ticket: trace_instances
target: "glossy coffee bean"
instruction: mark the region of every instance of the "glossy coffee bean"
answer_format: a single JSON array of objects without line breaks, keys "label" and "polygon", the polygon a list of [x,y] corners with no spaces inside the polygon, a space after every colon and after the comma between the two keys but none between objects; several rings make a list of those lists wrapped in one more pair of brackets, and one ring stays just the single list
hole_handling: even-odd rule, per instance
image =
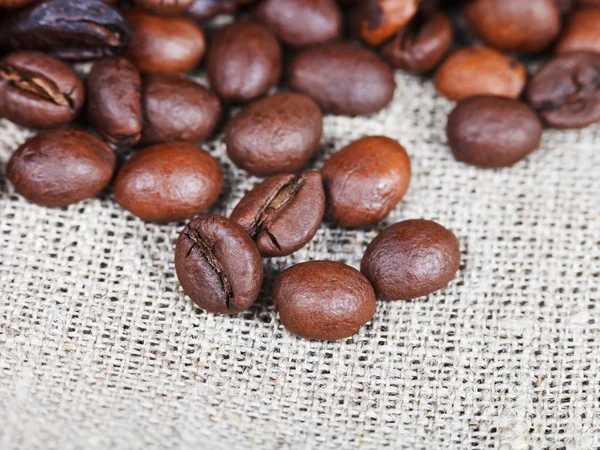
[{"label": "glossy coffee bean", "polygon": [[163,15],[175,15],[184,13],[192,4],[194,0],[133,0],[133,3],[138,7],[154,14]]},{"label": "glossy coffee bean", "polygon": [[122,207],[146,221],[163,223],[184,220],[202,212],[213,204],[220,194],[223,183],[223,171],[218,161],[206,152],[191,143],[177,142],[157,145],[147,148],[133,155],[121,168],[115,182],[115,198]]},{"label": "glossy coffee bean", "polygon": [[326,162],[321,170],[326,194],[326,219],[342,227],[357,227],[375,224],[387,216],[404,196],[408,189],[411,177],[411,166],[409,157],[403,147],[395,140],[380,135],[359,139],[331,156]]},{"label": "glossy coffee bean", "polygon": [[285,270],[276,280],[272,296],[273,302],[279,313],[281,322],[286,329],[297,336],[309,339],[330,340],[339,340],[355,335],[361,327],[372,319],[376,308],[376,299],[373,289],[366,278],[354,268],[338,262],[330,261],[311,261],[295,265]]},{"label": "glossy coffee bean", "polygon": [[183,141],[198,142],[207,139],[213,132],[221,117],[221,108],[219,100],[213,93],[204,87],[190,80],[174,76],[152,75],[143,79],[142,100],[144,119],[144,126],[142,136],[142,142],[146,144],[174,141]]},{"label": "glossy coffee bean", "polygon": [[263,279],[262,262],[257,248],[246,232],[233,222],[223,217],[211,215],[206,215],[196,219],[187,225],[178,238],[175,251],[175,266],[178,279],[184,291],[197,306],[210,312],[220,314],[236,314],[249,308],[257,298]]},{"label": "glossy coffee bean", "polygon": [[51,0],[35,3],[26,8],[7,15],[0,21],[0,48],[12,50],[36,50],[45,52],[63,59],[78,61],[112,56],[121,52],[131,42],[131,29],[128,23],[118,11],[107,4],[94,0]]},{"label": "glossy coffee bean", "polygon": [[82,131],[70,129],[56,129],[42,132],[25,142],[12,156],[7,165],[6,172],[8,178],[17,192],[30,202],[47,207],[60,207],[72,204],[96,195],[108,185],[114,172],[116,158],[112,149],[102,141],[91,135]]},{"label": "glossy coffee bean", "polygon": [[280,173],[290,173],[300,170],[312,156],[317,148],[322,135],[323,119],[320,109],[309,97],[300,94],[288,93],[280,93],[255,101],[247,106],[231,120],[226,130],[225,139],[229,156],[235,164],[254,175],[265,176]]},{"label": "glossy coffee bean", "polygon": [[265,180],[244,196],[232,212],[231,219],[242,227],[252,238],[256,243],[263,257],[273,257],[290,255],[306,245],[315,235],[322,221],[325,205],[325,198],[321,174],[315,171],[310,171],[300,175],[284,174],[274,176]]},{"label": "glossy coffee bean", "polygon": [[456,159],[475,166],[487,168],[496,168],[512,166],[538,148],[541,140],[543,128],[541,123],[536,114],[523,103],[517,100],[500,97],[488,96],[478,96],[461,101],[449,116],[447,127],[447,133],[450,146]]},{"label": "glossy coffee bean", "polygon": [[546,123],[555,128],[582,128],[600,120],[600,54],[594,53],[576,52],[560,55],[556,57],[541,67],[532,79],[528,87],[527,94],[528,102]]},{"label": "glossy coffee bean", "polygon": [[514,52],[531,53],[540,51],[549,46],[558,36],[561,30],[560,11],[555,0],[470,0],[465,3],[464,12],[470,27],[482,40],[492,47],[508,52]]},{"label": "glossy coffee bean", "polygon": [[137,144],[141,137],[143,122],[141,91],[141,78],[139,72],[130,61],[122,57],[105,59],[94,64],[87,78],[87,88],[88,92],[87,113],[88,120],[100,136],[109,142],[122,147],[133,146]]},{"label": "glossy coffee bean", "polygon": [[0,0],[0,9],[4,9],[21,8],[30,4],[36,1],[37,0]]},{"label": "glossy coffee bean", "polygon": [[311,48],[304,51],[294,58],[289,66],[288,79],[292,89],[310,96],[326,111],[336,114],[349,115],[368,115],[376,112],[387,106],[392,100],[395,87],[393,72],[389,65],[374,53],[360,46],[346,43],[332,43]]},{"label": "glossy coffee bean", "polygon": [[452,24],[448,16],[441,12],[425,13],[421,12],[414,17],[409,24],[402,29],[382,50],[383,55],[394,67],[404,70],[419,73],[429,72],[440,63],[448,51],[453,41],[453,31]]},{"label": "glossy coffee bean", "polygon": [[39,128],[53,128],[69,123],[77,117],[83,106],[85,98],[85,89],[82,81],[74,70],[64,62],[39,52],[16,52],[0,60],[0,115],[17,124],[28,127]]},{"label": "glossy coffee bean", "polygon": [[390,226],[380,233],[368,246],[361,263],[361,271],[371,283],[378,297],[385,300],[408,300],[428,295],[446,286],[455,276],[460,266],[460,253],[458,240],[453,233],[437,223],[426,220],[407,220]]},{"label": "glossy coffee bean", "polygon": [[186,15],[191,18],[198,21],[204,21],[222,14],[232,14],[237,11],[238,5],[234,0],[194,0],[187,10]]},{"label": "glossy coffee bean", "polygon": [[417,0],[362,0],[354,11],[351,18],[351,26],[354,30],[355,35],[359,36],[362,41],[371,46],[375,47],[379,46],[391,38],[413,18],[417,12],[418,3]]},{"label": "glossy coffee bean", "polygon": [[142,73],[179,74],[190,71],[198,65],[204,55],[206,48],[205,38],[201,29],[191,20],[183,17],[166,17],[149,14],[137,9],[130,9],[125,13],[131,23],[133,31],[133,40],[126,53],[126,54]]},{"label": "glossy coffee bean", "polygon": [[600,53],[600,8],[587,8],[576,11],[570,16],[556,49],[557,53],[564,53],[582,51]]},{"label": "glossy coffee bean", "polygon": [[438,69],[435,78],[436,87],[440,94],[451,100],[459,100],[478,95],[493,95],[511,98],[518,98],[523,90],[527,80],[527,73],[525,67],[513,58],[486,47],[470,47],[457,50],[448,57]]},{"label": "glossy coffee bean", "polygon": [[247,21],[237,21],[217,31],[212,39],[210,50],[207,59],[207,72],[212,87],[222,100],[229,102],[244,103],[264,94],[278,82],[282,71],[282,52],[278,42],[273,35],[260,25]]},{"label": "glossy coffee bean", "polygon": [[341,36],[342,16],[339,7],[333,0],[261,0],[252,11],[253,17],[268,28],[272,32],[286,45],[293,48],[301,48],[337,39]]}]

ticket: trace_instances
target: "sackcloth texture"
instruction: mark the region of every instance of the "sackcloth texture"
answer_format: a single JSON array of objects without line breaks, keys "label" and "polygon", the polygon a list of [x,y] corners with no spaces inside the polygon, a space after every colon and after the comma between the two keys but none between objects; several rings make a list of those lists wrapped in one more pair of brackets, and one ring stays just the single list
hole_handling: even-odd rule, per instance
[{"label": "sackcloth texture", "polygon": [[[385,134],[402,142],[413,160],[413,179],[408,194],[387,219],[371,229],[345,230],[323,224],[313,242],[290,257],[265,260],[265,284],[256,305],[235,317],[213,315],[196,308],[180,289],[174,272],[173,249],[183,223],[164,225],[145,223],[118,207],[111,192],[63,209],[45,209],[25,202],[2,177],[0,206],[0,449],[356,449],[408,448],[535,449],[593,449],[600,444],[600,124],[580,131],[546,131],[539,151],[510,170],[480,170],[454,161],[447,146],[445,123],[452,104],[436,94],[432,81],[397,73],[398,88],[391,106],[368,118],[326,117],[322,144],[310,167],[319,168],[329,155],[361,136]],[[339,260],[358,268],[366,246],[384,226],[409,218],[430,218],[451,229],[461,241],[462,262],[458,277],[444,290],[411,302],[379,302],[375,318],[354,337],[340,342],[319,342],[295,338],[282,328],[269,296],[273,281],[282,270],[298,262],[321,259]],[[240,198],[258,182],[228,161],[222,133],[202,146],[222,161],[227,180],[221,198],[209,212],[228,215]],[[2,164],[32,132],[0,119],[0,155]]]}]

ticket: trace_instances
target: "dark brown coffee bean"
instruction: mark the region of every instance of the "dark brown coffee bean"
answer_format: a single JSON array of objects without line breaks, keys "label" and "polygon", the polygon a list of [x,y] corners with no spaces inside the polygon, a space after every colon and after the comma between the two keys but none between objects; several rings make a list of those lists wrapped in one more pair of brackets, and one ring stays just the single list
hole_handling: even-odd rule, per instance
[{"label": "dark brown coffee bean", "polygon": [[436,87],[440,94],[451,100],[459,100],[478,95],[494,95],[517,99],[524,89],[527,79],[527,72],[524,66],[516,60],[487,47],[472,47],[460,49],[451,54],[437,70],[435,81]]},{"label": "dark brown coffee bean", "polygon": [[130,9],[125,13],[131,23],[133,31],[133,40],[126,53],[142,73],[179,74],[190,71],[199,64],[206,50],[206,44],[203,32],[194,22],[189,19],[181,17],[167,17],[152,15],[137,9]]},{"label": "dark brown coffee bean", "polygon": [[412,19],[410,23],[401,30],[383,49],[382,54],[394,67],[404,70],[420,73],[429,72],[439,64],[448,51],[453,41],[453,30],[451,21],[445,13],[439,12],[427,13],[421,12]]},{"label": "dark brown coffee bean", "polygon": [[294,58],[290,65],[288,77],[291,88],[310,96],[326,111],[336,114],[351,115],[366,115],[374,113],[384,108],[391,102],[396,85],[394,79],[393,72],[389,66],[374,53],[360,46],[346,43],[333,43],[307,49]]},{"label": "dark brown coffee bean", "polygon": [[212,134],[221,117],[221,108],[219,100],[211,91],[192,81],[180,77],[160,75],[147,76],[143,81],[143,92],[142,96],[144,123],[142,142],[146,144],[174,141],[187,141],[196,142],[205,140]]},{"label": "dark brown coffee bean", "polygon": [[93,65],[87,79],[88,96],[87,111],[88,120],[99,135],[109,142],[124,147],[136,145],[139,141],[141,136],[143,121],[141,93],[141,80],[139,72],[130,61],[122,57],[101,60]]},{"label": "dark brown coffee bean", "polygon": [[600,8],[586,8],[574,12],[569,18],[561,38],[556,49],[557,53],[564,53],[582,51],[600,53]]},{"label": "dark brown coffee bean", "polygon": [[280,173],[288,173],[300,170],[312,156],[317,148],[322,135],[323,119],[320,109],[310,98],[303,95],[291,93],[279,93],[272,96],[258,100],[245,107],[229,124],[226,130],[225,139],[229,156],[235,164],[254,175],[265,176]]},{"label": "dark brown coffee bean", "polygon": [[223,14],[232,14],[236,12],[238,7],[237,3],[233,0],[194,0],[186,13],[191,18],[198,21],[204,21]]},{"label": "dark brown coffee bean", "polygon": [[116,158],[112,149],[102,141],[87,133],[71,129],[57,129],[42,132],[25,142],[10,158],[6,171],[7,177],[14,186],[16,191],[30,202],[47,207],[60,207],[72,204],[96,195],[108,185],[114,172]]},{"label": "dark brown coffee bean", "polygon": [[68,64],[39,52],[16,52],[0,60],[0,115],[17,124],[28,127],[39,128],[52,128],[66,124],[74,120],[79,114],[83,106],[85,98],[85,91],[83,83],[75,71]]},{"label": "dark brown coffee bean", "polygon": [[332,0],[261,0],[252,12],[253,17],[267,27],[284,43],[293,48],[300,48],[334,40],[341,36],[342,16],[338,5]]},{"label": "dark brown coffee bean", "polygon": [[36,1],[37,0],[0,0],[0,9],[7,8],[5,9],[16,8],[20,8],[28,5]]},{"label": "dark brown coffee bean", "polygon": [[600,54],[580,52],[558,55],[549,62],[542,66],[532,79],[528,87],[527,94],[528,102],[547,124],[555,128],[582,128],[600,120]]},{"label": "dark brown coffee bean", "polygon": [[269,32],[260,25],[246,21],[238,21],[217,31],[213,37],[209,53],[207,57],[207,72],[212,87],[223,100],[229,102],[244,103],[264,94],[278,82],[282,71],[282,55],[279,43]]},{"label": "dark brown coffee bean", "polygon": [[154,14],[163,15],[175,15],[184,13],[192,4],[194,0],[133,0],[133,2],[136,6]]},{"label": "dark brown coffee bean", "polygon": [[284,256],[291,254],[303,247],[314,237],[322,221],[325,204],[325,195],[323,189],[321,174],[315,170],[298,175],[286,174],[277,175],[267,179],[258,185],[241,200],[232,212],[231,220],[239,224],[252,238],[256,243],[263,257],[271,257]]},{"label": "dark brown coffee bean", "polygon": [[376,307],[376,299],[373,289],[366,278],[354,268],[338,262],[328,261],[310,261],[293,266],[284,271],[276,280],[272,296],[273,302],[279,313],[281,322],[286,329],[296,335],[307,339],[334,340],[344,339],[358,333],[359,329],[373,318]]},{"label": "dark brown coffee bean", "polygon": [[395,140],[380,135],[359,139],[331,156],[321,169],[326,195],[326,219],[342,227],[357,227],[375,224],[387,216],[404,196],[408,189],[411,177],[411,166],[409,157],[403,147]]},{"label": "dark brown coffee bean", "polygon": [[36,3],[7,16],[0,22],[0,47],[12,50],[36,50],[46,52],[63,59],[79,61],[111,56],[121,52],[131,42],[131,29],[128,23],[118,11],[105,3],[94,0],[50,0]]},{"label": "dark brown coffee bean", "polygon": [[361,263],[361,271],[371,283],[378,297],[384,300],[408,300],[428,295],[446,286],[455,276],[460,266],[460,253],[458,240],[453,233],[437,223],[426,220],[407,220],[390,226],[380,233],[368,246]]},{"label": "dark brown coffee bean", "polygon": [[496,168],[512,166],[538,148],[541,140],[543,128],[541,123],[536,114],[520,101],[506,98],[490,96],[481,96],[468,98],[459,103],[449,117],[447,127],[447,133],[450,146],[456,159],[475,166],[487,168]]},{"label": "dark brown coffee bean", "polygon": [[180,235],[176,245],[175,256],[175,264],[177,276],[184,291],[199,307],[213,313],[222,314],[236,314],[249,308],[257,298],[263,279],[262,261],[257,248],[248,235],[238,225],[223,217],[211,215],[206,215],[196,219],[187,225]]},{"label": "dark brown coffee bean", "polygon": [[382,44],[399,32],[401,28],[408,24],[417,12],[417,0],[362,0],[354,11],[351,18],[351,26],[358,37],[368,45],[376,47]]},{"label": "dark brown coffee bean", "polygon": [[202,212],[216,201],[221,191],[223,183],[223,172],[219,162],[205,151],[190,143],[177,142],[152,146],[137,153],[123,165],[115,181],[115,198],[122,207],[144,220],[161,223],[184,220]]},{"label": "dark brown coffee bean", "polygon": [[548,47],[558,36],[561,30],[560,11],[554,0],[470,0],[465,3],[464,12],[470,27],[478,36],[489,45],[500,50],[508,52],[533,53]]}]

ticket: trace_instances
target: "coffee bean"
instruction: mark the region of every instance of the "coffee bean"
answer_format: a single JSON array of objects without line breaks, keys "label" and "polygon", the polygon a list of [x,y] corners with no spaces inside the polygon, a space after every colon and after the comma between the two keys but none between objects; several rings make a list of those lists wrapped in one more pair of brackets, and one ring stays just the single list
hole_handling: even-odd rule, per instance
[{"label": "coffee bean", "polygon": [[451,100],[459,100],[478,95],[496,95],[515,99],[519,97],[525,86],[527,79],[527,73],[525,67],[516,60],[487,47],[470,47],[457,50],[449,56],[436,72],[435,81],[436,87],[439,93]]},{"label": "coffee bean", "polygon": [[142,142],[146,144],[174,141],[189,141],[194,142],[203,141],[211,135],[220,120],[221,114],[221,108],[219,100],[211,91],[192,81],[180,77],[160,75],[152,75],[143,79],[143,92],[142,96],[144,119]]},{"label": "coffee bean", "polygon": [[52,128],[66,124],[74,120],[82,109],[85,98],[85,91],[83,83],[74,70],[68,64],[39,52],[16,52],[0,60],[0,115],[17,124],[28,127],[39,128]]},{"label": "coffee bean", "polygon": [[207,72],[212,87],[223,100],[229,102],[244,103],[264,94],[278,82],[282,71],[282,54],[278,41],[265,29],[260,25],[246,21],[238,21],[217,31],[213,37],[210,50],[207,59]]},{"label": "coffee bean", "polygon": [[401,28],[408,24],[417,12],[417,0],[362,0],[352,14],[350,21],[355,34],[364,42],[368,45],[376,47],[382,44],[399,32]]},{"label": "coffee bean", "polygon": [[193,19],[199,21],[204,21],[222,14],[232,14],[237,11],[238,5],[235,0],[194,0],[186,12],[187,15]]},{"label": "coffee bean", "polygon": [[360,327],[372,319],[376,308],[376,299],[373,289],[366,278],[354,268],[338,262],[328,261],[310,261],[293,266],[284,271],[276,280],[272,293],[273,302],[279,313],[281,322],[286,329],[297,336],[309,339],[330,340],[344,339],[358,333]]},{"label": "coffee bean", "polygon": [[216,201],[221,191],[223,183],[223,171],[218,161],[206,152],[190,143],[176,142],[157,145],[147,148],[135,154],[123,166],[119,172],[115,182],[115,198],[122,207],[144,220],[163,223],[187,219],[204,211]]},{"label": "coffee bean", "polygon": [[334,40],[340,37],[342,25],[342,16],[338,5],[332,0],[262,0],[252,11],[253,17],[268,28],[285,44],[293,48],[300,48]]},{"label": "coffee bean", "polygon": [[62,207],[95,196],[107,186],[113,175],[116,159],[114,152],[110,147],[95,137],[82,131],[70,129],[56,129],[42,132],[25,142],[12,156],[8,163],[6,171],[7,177],[14,186],[16,191],[30,202],[47,207]]},{"label": "coffee bean", "polygon": [[222,314],[236,314],[249,308],[257,298],[263,279],[262,262],[257,248],[246,232],[233,222],[223,217],[211,215],[206,215],[196,219],[187,225],[178,238],[175,253],[175,266],[178,279],[185,293],[201,308],[213,313]]},{"label": "coffee bean", "polygon": [[429,72],[439,64],[448,51],[453,41],[453,30],[451,21],[445,13],[439,12],[426,13],[420,12],[383,48],[382,54],[394,67],[404,70],[420,73]]},{"label": "coffee bean", "polygon": [[133,0],[133,2],[136,6],[154,14],[163,15],[175,15],[184,13],[192,4],[194,0]]},{"label": "coffee bean", "polygon": [[0,9],[7,8],[5,9],[16,8],[21,8],[30,4],[36,1],[37,0],[0,0]]},{"label": "coffee bean", "polygon": [[310,171],[300,175],[284,174],[274,176],[265,180],[248,193],[238,204],[232,212],[231,219],[242,227],[252,238],[256,243],[263,257],[273,257],[290,255],[306,245],[315,235],[322,221],[325,204],[325,196],[320,172]]},{"label": "coffee bean", "polygon": [[294,172],[300,170],[312,156],[317,148],[322,134],[323,118],[320,109],[310,98],[300,94],[288,93],[279,93],[272,96],[255,101],[244,108],[229,124],[226,130],[225,139],[229,156],[235,164],[254,175],[265,176],[279,173]]},{"label": "coffee bean", "polygon": [[582,128],[600,120],[600,54],[580,52],[559,55],[541,67],[532,79],[528,87],[527,94],[528,102],[547,124],[555,128]]},{"label": "coffee bean", "polygon": [[564,53],[582,51],[600,53],[600,8],[587,8],[576,11],[570,16],[556,49],[557,53]]},{"label": "coffee bean", "polygon": [[561,29],[560,12],[555,0],[472,0],[465,2],[464,13],[470,27],[482,40],[492,47],[508,52],[535,53],[547,47],[558,37]]},{"label": "coffee bean", "polygon": [[194,22],[189,19],[181,17],[167,17],[152,15],[137,9],[130,9],[125,13],[131,23],[133,31],[133,40],[126,53],[126,54],[142,73],[179,74],[190,71],[199,64],[206,50],[206,44],[203,32]]},{"label": "coffee bean", "polygon": [[12,50],[36,50],[43,51],[63,59],[76,61],[94,59],[114,55],[121,52],[131,42],[131,29],[128,23],[117,10],[102,2],[94,0],[50,0],[36,3],[26,8],[7,15],[0,22],[0,47]]},{"label": "coffee bean", "polygon": [[475,166],[487,168],[496,168],[512,166],[538,148],[541,140],[543,128],[541,123],[536,114],[522,102],[512,99],[490,96],[480,96],[467,99],[459,103],[449,117],[447,127],[447,133],[450,146],[456,159]]},{"label": "coffee bean", "polygon": [[411,177],[411,166],[409,157],[403,147],[395,140],[380,135],[359,139],[331,156],[321,169],[326,195],[326,219],[342,227],[357,227],[375,224],[385,218],[404,196],[408,189]]},{"label": "coffee bean", "polygon": [[368,246],[361,263],[361,271],[369,280],[373,286],[378,297],[384,300],[408,300],[428,295],[446,286],[455,276],[460,266],[460,253],[458,241],[453,233],[437,223],[426,220],[407,220],[390,226],[380,233]]},{"label": "coffee bean", "polygon": [[290,64],[288,76],[291,88],[310,96],[325,110],[334,114],[353,115],[366,115],[374,113],[386,107],[392,100],[395,87],[393,72],[389,66],[374,53],[360,46],[346,43],[333,43],[307,49],[294,58]]},{"label": "coffee bean", "polygon": [[124,147],[136,145],[140,140],[143,122],[141,94],[141,80],[139,72],[130,61],[122,57],[105,59],[94,64],[87,78],[88,97],[87,110],[88,120],[99,135],[109,142]]}]

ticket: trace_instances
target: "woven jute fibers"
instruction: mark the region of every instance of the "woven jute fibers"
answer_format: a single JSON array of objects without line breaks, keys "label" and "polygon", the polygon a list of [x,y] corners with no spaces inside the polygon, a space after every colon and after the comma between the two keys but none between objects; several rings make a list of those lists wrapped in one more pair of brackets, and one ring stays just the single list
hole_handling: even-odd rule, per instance
[{"label": "woven jute fibers", "polygon": [[[323,142],[311,167],[320,167],[328,155],[361,136],[383,134],[399,140],[412,157],[414,177],[408,194],[387,220],[374,229],[344,230],[324,225],[310,245],[288,258],[265,260],[265,287],[254,308],[234,317],[216,316],[195,308],[177,284],[173,262],[174,243],[183,224],[158,225],[145,223],[117,207],[111,192],[64,209],[45,209],[26,203],[2,180],[0,204],[0,449],[280,449],[483,448],[488,449],[595,448],[600,442],[600,125],[580,131],[546,132],[540,150],[512,169],[495,171],[474,169],[454,161],[446,145],[445,122],[452,105],[436,95],[431,82],[398,73],[396,98],[390,107],[371,118],[326,117]],[[275,275],[290,265],[306,260],[333,259],[358,267],[366,245],[384,226],[408,218],[430,218],[453,230],[461,241],[462,263],[457,279],[442,291],[412,302],[379,302],[375,318],[354,337],[340,342],[317,342],[295,338],[282,328],[269,297]],[[227,157],[221,136],[204,146],[223,163],[226,175],[225,191],[211,213],[229,214],[239,199],[259,181],[234,167]],[[0,148],[3,163],[31,133],[3,120],[0,124]]]}]

